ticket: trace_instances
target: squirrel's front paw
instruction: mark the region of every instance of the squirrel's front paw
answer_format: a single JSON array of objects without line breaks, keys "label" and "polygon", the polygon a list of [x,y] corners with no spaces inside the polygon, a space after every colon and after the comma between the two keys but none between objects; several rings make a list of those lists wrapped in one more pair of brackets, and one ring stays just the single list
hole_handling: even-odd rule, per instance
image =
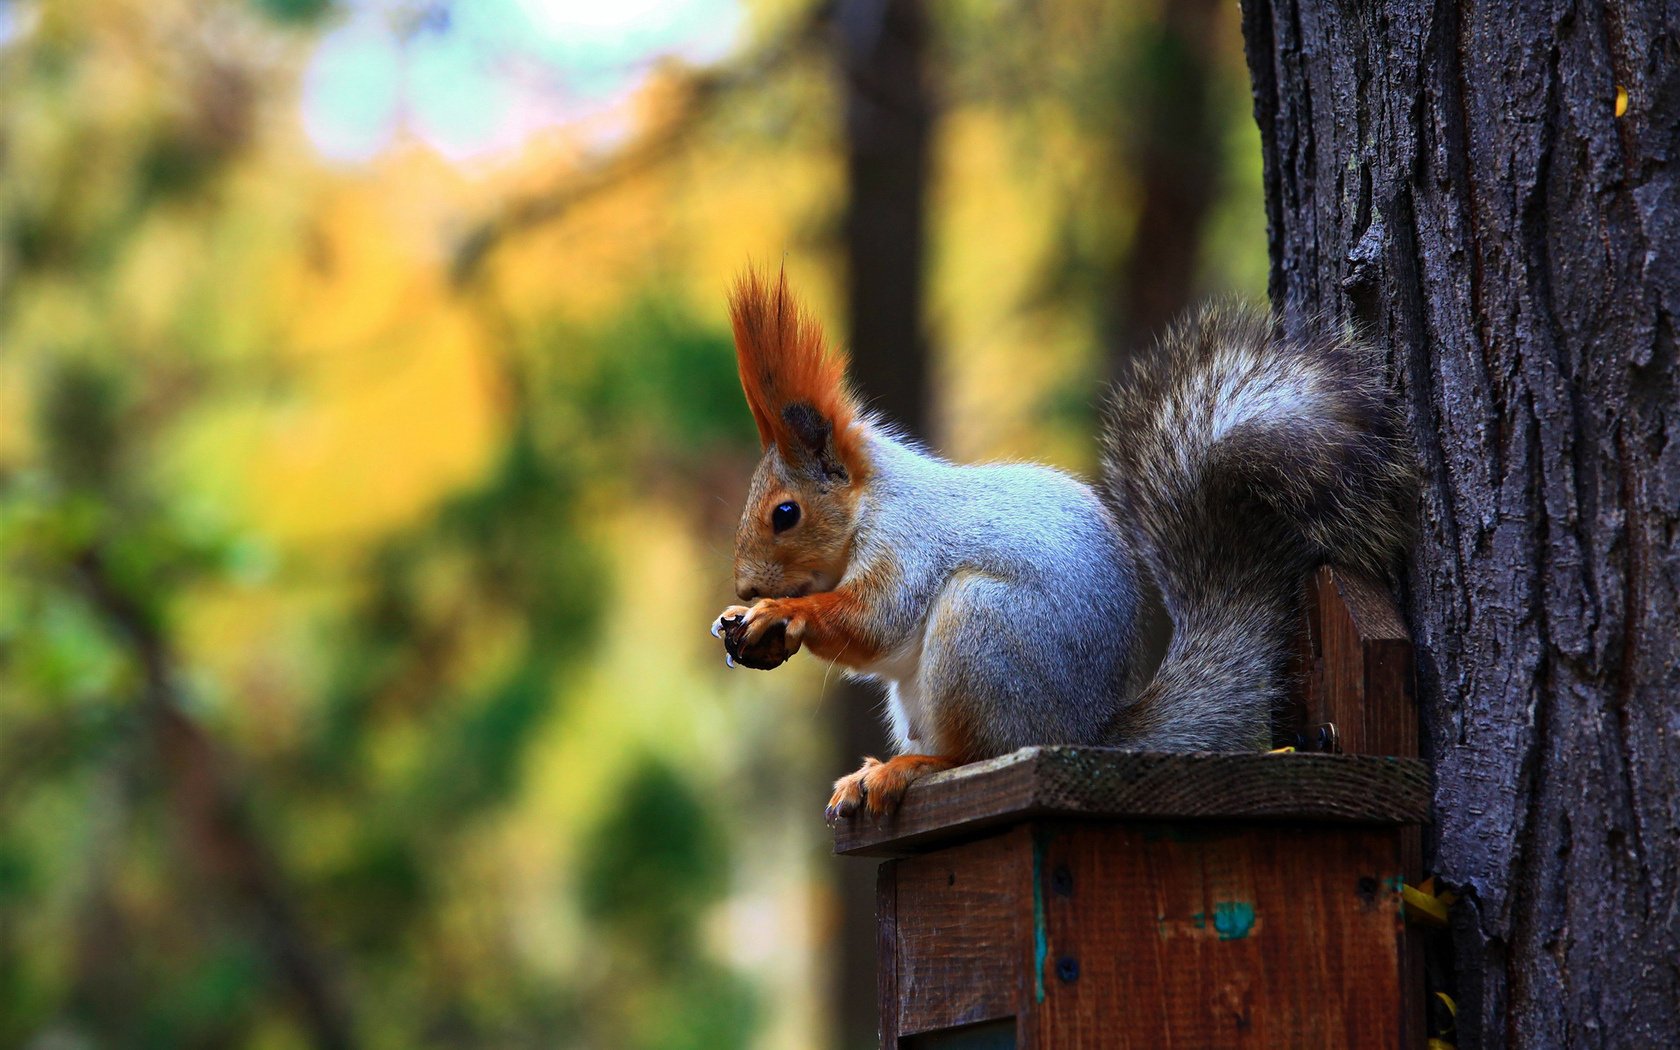
[{"label": "squirrel's front paw", "polygon": [[798,651],[805,624],[803,618],[788,613],[776,599],[763,599],[750,608],[738,606],[728,607],[712,625],[712,635],[724,639],[727,661],[732,667],[737,663],[750,668],[767,670],[777,667]]}]

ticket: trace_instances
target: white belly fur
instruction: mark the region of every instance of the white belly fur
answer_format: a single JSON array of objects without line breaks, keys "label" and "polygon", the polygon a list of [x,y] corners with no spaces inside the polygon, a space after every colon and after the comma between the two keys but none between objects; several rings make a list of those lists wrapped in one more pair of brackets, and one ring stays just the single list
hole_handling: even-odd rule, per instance
[{"label": "white belly fur", "polygon": [[923,648],[923,636],[918,632],[902,647],[859,670],[859,674],[883,681],[887,686],[887,707],[894,739],[900,753],[910,753],[920,749],[929,732],[920,688],[919,671]]}]

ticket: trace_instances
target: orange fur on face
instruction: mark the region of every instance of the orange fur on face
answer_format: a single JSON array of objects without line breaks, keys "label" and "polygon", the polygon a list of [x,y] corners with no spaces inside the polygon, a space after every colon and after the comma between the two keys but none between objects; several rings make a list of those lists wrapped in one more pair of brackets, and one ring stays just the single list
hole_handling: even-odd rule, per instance
[{"label": "orange fur on face", "polygon": [[[834,491],[807,489],[787,488],[774,493],[759,504],[760,535],[771,534],[774,557],[788,583],[812,582],[809,591],[830,590],[844,574],[855,528],[856,490],[850,487]],[[771,520],[775,506],[790,500],[801,507],[801,523],[788,533],[775,537]],[[825,579],[826,585],[813,582]]]},{"label": "orange fur on face", "polygon": [[792,295],[783,270],[772,281],[754,268],[741,275],[731,296],[731,313],[741,384],[764,447],[775,444],[790,462],[804,453],[784,414],[790,405],[806,404],[832,426],[835,448],[856,482],[863,465],[859,444],[861,437],[856,427],[857,403],[846,382],[846,355],[829,345],[820,325]]},{"label": "orange fur on face", "polygon": [[[741,597],[762,596],[782,597],[832,589],[846,573],[855,532],[858,494],[857,486],[820,486],[807,473],[787,466],[774,446],[768,449],[755,473],[737,532],[735,550],[735,582]],[[802,509],[799,523],[789,531],[776,533],[771,520],[776,506],[783,502],[794,502]]]}]

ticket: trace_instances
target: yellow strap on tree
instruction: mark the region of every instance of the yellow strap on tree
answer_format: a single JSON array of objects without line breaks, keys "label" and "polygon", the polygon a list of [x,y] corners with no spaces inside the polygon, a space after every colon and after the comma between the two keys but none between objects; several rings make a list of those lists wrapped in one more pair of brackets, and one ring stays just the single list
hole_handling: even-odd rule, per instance
[{"label": "yellow strap on tree", "polygon": [[1446,891],[1436,893],[1432,876],[1417,886],[1402,884],[1402,898],[1408,920],[1443,927],[1448,924],[1448,907],[1457,901],[1456,895]]}]

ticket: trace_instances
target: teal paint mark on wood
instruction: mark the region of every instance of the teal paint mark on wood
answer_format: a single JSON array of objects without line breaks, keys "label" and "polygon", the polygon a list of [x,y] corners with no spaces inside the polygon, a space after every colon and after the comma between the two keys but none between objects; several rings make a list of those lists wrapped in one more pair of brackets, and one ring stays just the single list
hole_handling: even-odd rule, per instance
[{"label": "teal paint mark on wood", "polygon": [[1254,905],[1245,901],[1220,901],[1215,903],[1214,914],[1214,926],[1220,940],[1232,940],[1246,938],[1254,926],[1256,919]]},{"label": "teal paint mark on wood", "polygon": [[1032,874],[1033,880],[1035,999],[1041,1004],[1045,998],[1044,971],[1048,957],[1048,944],[1047,923],[1044,900],[1042,867],[1046,846],[1045,834],[1042,829],[1034,828],[1033,840]]},{"label": "teal paint mark on wood", "polygon": [[1383,882],[1397,903],[1398,922],[1402,927],[1406,920],[1406,907],[1403,894],[1404,882],[1404,875],[1397,874],[1386,877]]}]

